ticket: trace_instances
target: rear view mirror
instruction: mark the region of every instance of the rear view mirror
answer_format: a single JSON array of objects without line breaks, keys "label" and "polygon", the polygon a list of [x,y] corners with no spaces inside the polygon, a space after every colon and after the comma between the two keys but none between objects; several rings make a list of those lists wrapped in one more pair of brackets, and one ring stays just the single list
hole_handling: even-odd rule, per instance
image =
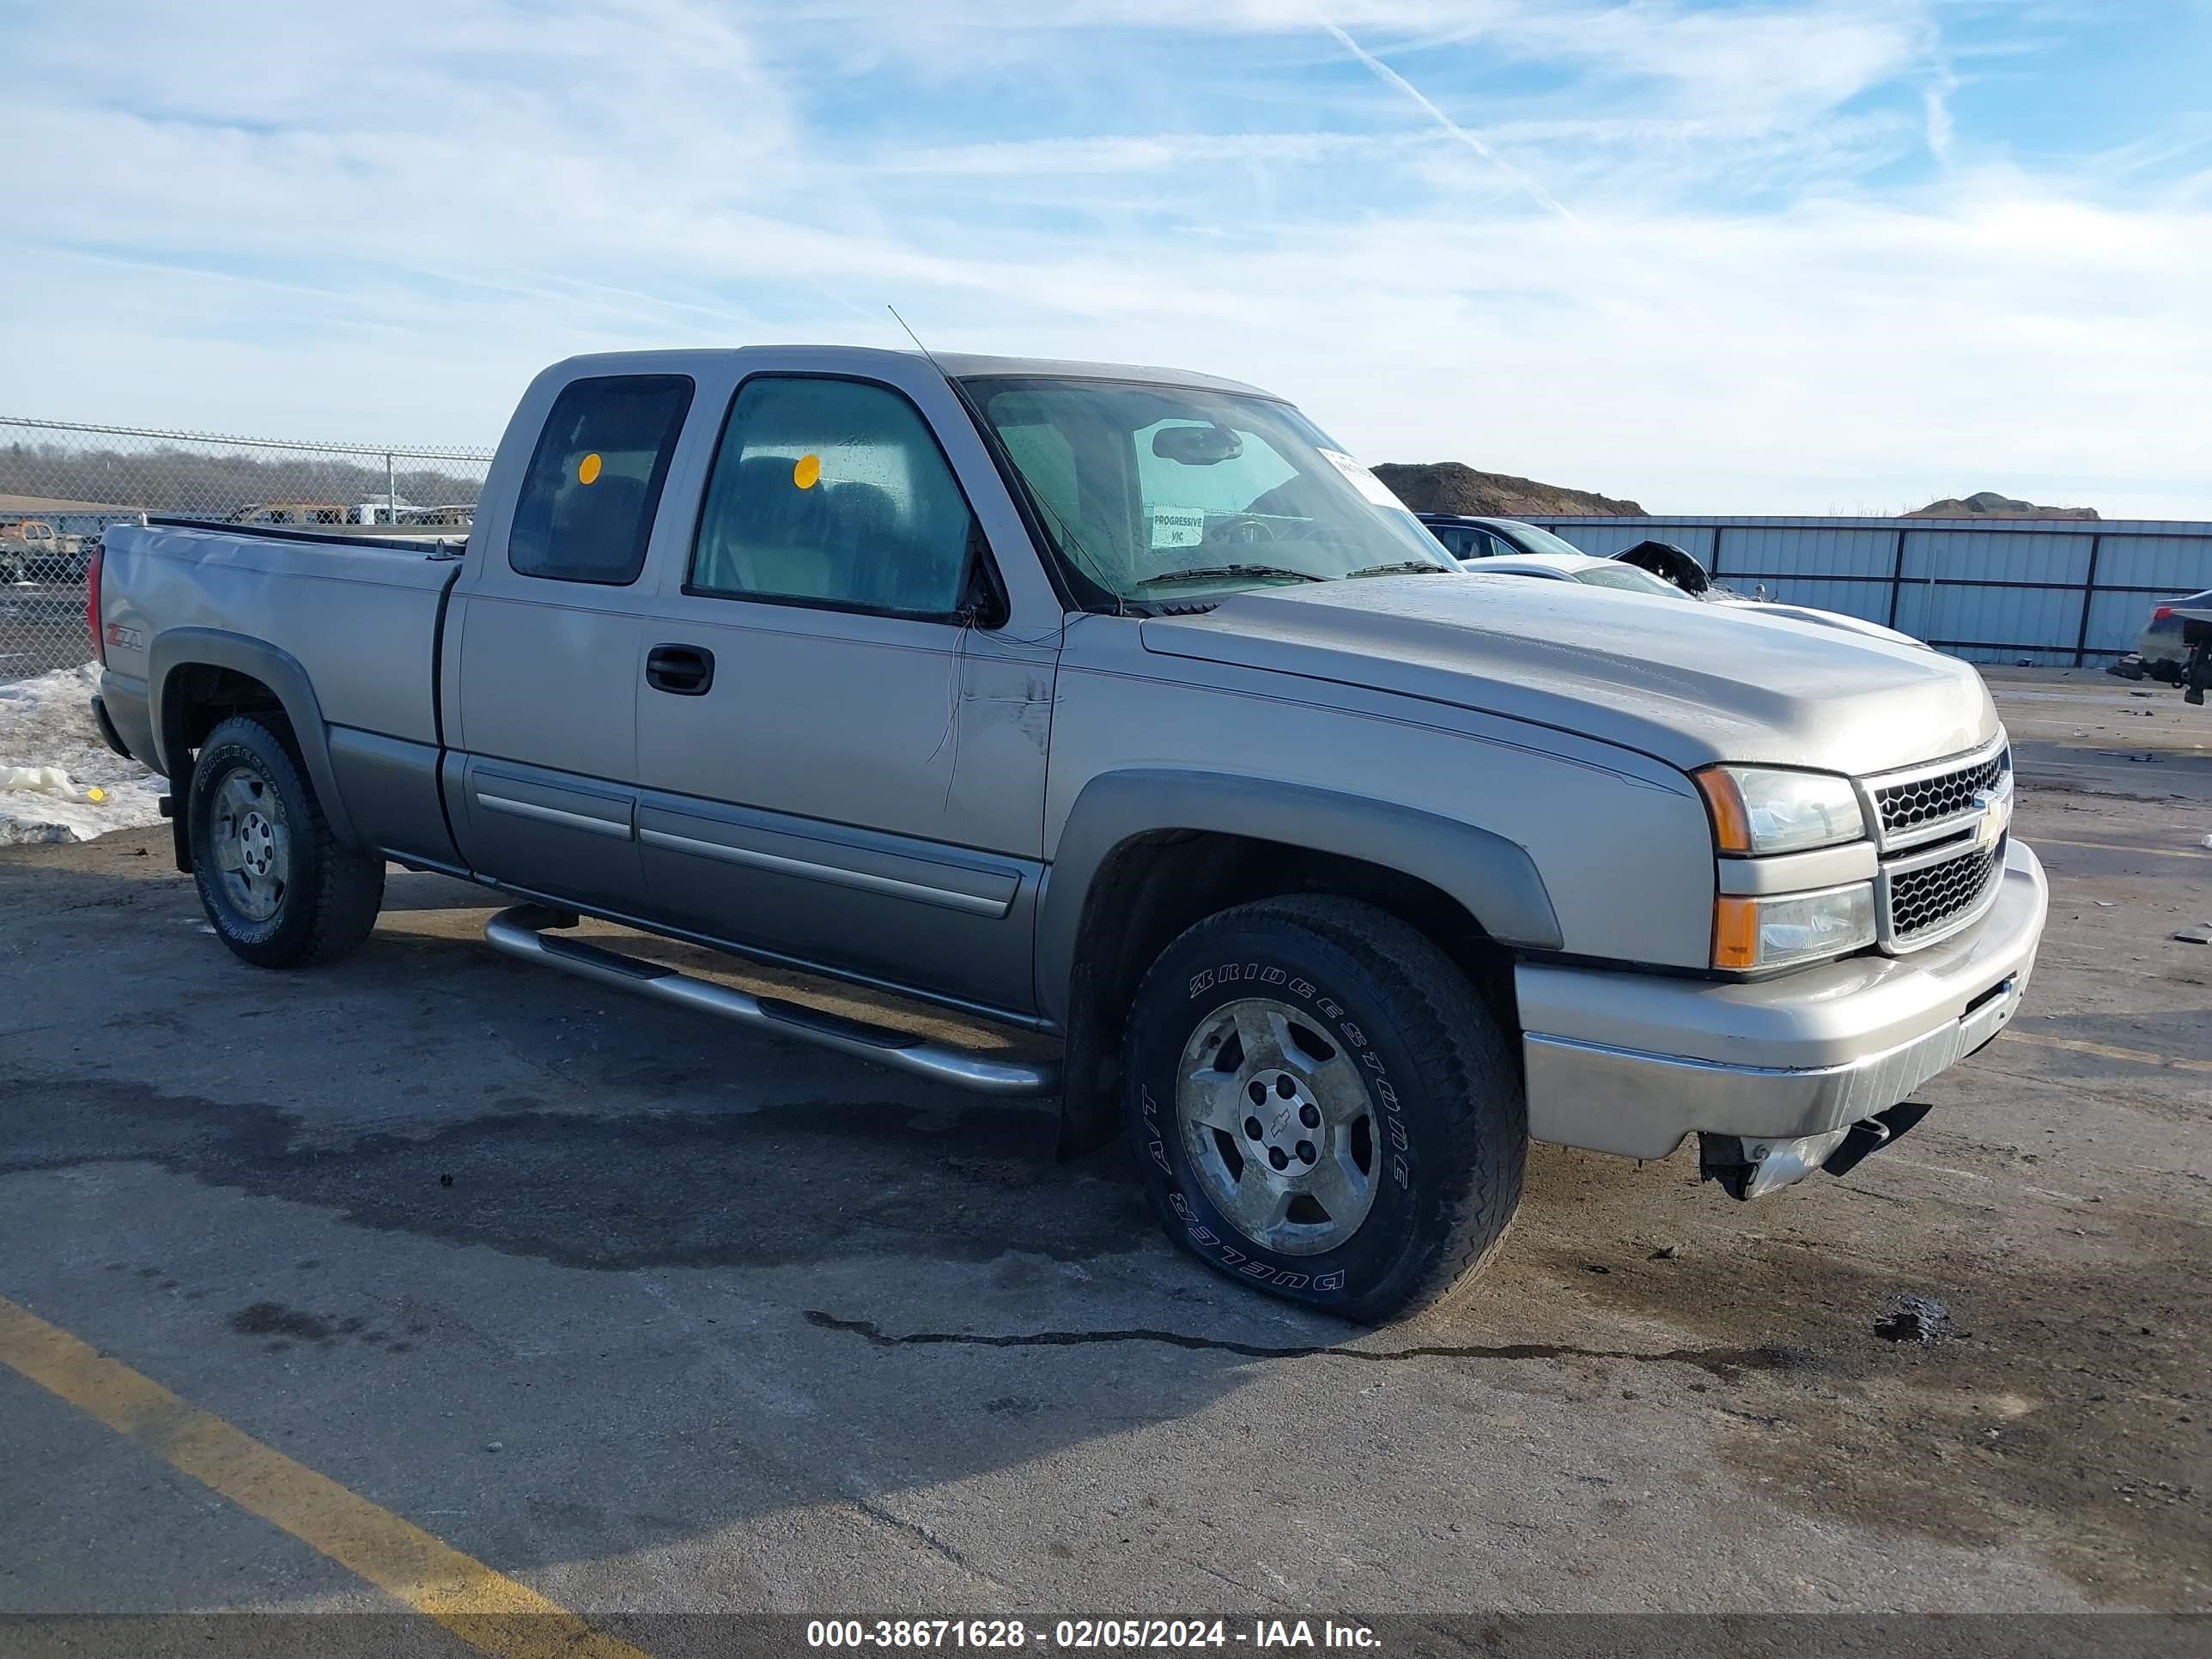
[{"label": "rear view mirror", "polygon": [[1193,466],[1206,466],[1237,458],[1242,453],[1243,441],[1238,433],[1218,424],[1162,427],[1155,434],[1151,445],[1156,457]]}]

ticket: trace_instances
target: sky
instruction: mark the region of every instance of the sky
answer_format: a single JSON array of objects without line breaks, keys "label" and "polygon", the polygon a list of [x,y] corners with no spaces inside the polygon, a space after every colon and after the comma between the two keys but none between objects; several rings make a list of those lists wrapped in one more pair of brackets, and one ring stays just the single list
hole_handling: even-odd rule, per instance
[{"label": "sky", "polygon": [[269,435],[491,446],[532,373],[576,351],[794,341],[903,346],[892,304],[932,348],[1173,364],[1250,380],[1290,398],[1367,462],[1448,460],[1626,496],[1665,513],[1888,513],[1982,488],[2123,517],[2212,517],[2212,0],[386,0],[0,1],[0,62],[10,65],[9,257],[0,262],[0,413]]}]

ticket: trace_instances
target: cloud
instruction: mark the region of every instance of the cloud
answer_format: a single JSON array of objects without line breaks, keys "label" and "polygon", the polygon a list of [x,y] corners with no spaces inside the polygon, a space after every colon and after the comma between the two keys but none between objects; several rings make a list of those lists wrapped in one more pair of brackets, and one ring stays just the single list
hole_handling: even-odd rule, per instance
[{"label": "cloud", "polygon": [[[2212,255],[2203,128],[2177,119],[2119,152],[2027,165],[1956,111],[1939,15],[1901,1],[1747,6],[1345,1],[1325,14],[1403,83],[1347,55],[1312,5],[1074,1],[1058,8],[842,3],[774,12],[690,0],[394,3],[369,17],[255,4],[200,9],[94,0],[0,22],[0,52],[29,82],[70,88],[25,134],[12,199],[20,234],[0,331],[21,413],[387,441],[490,442],[534,369],[573,350],[822,338],[900,346],[888,300],[936,347],[1186,363],[1276,386],[1369,459],[1460,459],[1696,512],[1850,510],[1990,486],[2048,500],[2048,477],[2100,507],[2212,516],[2198,418],[2182,394],[2212,374],[2212,337],[2197,297]],[[1546,210],[1498,160],[1572,203],[1579,225]]]},{"label": "cloud", "polygon": [[1386,84],[1402,94],[1450,137],[1491,165],[1547,210],[1571,221],[1575,216],[1559,199],[1522,169],[1502,159],[1487,143],[1455,121],[1402,76],[1359,46],[1346,31],[1334,23],[1322,24],[1334,40]]}]

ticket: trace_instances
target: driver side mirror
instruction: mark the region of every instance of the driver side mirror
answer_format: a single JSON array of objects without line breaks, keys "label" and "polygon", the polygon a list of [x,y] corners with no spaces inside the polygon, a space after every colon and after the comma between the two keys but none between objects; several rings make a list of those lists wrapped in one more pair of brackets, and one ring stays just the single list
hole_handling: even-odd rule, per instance
[{"label": "driver side mirror", "polygon": [[1010,619],[1010,606],[996,580],[980,525],[972,524],[966,551],[960,611],[975,628],[989,631],[1002,626]]}]

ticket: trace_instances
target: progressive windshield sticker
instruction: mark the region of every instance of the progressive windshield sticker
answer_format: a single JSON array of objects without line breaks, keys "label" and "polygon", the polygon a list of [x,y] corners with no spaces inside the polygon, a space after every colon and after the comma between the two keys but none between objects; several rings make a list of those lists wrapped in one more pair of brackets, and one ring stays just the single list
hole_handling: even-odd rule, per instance
[{"label": "progressive windshield sticker", "polygon": [[1150,543],[1154,549],[1196,546],[1204,540],[1205,509],[1155,503],[1150,509]]},{"label": "progressive windshield sticker", "polygon": [[1358,491],[1370,503],[1383,507],[1407,510],[1402,501],[1373,473],[1347,453],[1325,448],[1319,451]]}]

